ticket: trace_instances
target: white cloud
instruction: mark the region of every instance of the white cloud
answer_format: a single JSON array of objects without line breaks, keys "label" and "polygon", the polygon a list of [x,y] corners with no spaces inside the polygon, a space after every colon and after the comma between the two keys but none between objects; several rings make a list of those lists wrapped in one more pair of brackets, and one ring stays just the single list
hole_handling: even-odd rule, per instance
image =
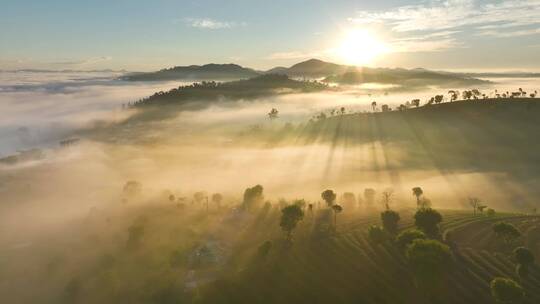
[{"label": "white cloud", "polygon": [[64,61],[52,62],[51,64],[57,65],[76,66],[90,65],[105,61],[109,61],[112,60],[112,56],[101,56],[97,57],[93,57],[77,60],[68,60]]},{"label": "white cloud", "polygon": [[479,35],[486,36],[499,37],[503,38],[508,37],[516,37],[540,34],[540,28],[536,28],[534,29],[521,30],[511,31],[502,32],[500,31],[488,31],[480,32]]},{"label": "white cloud", "polygon": [[496,3],[481,4],[473,0],[457,0],[439,1],[441,0],[424,4],[403,6],[386,12],[381,12],[359,11],[356,17],[350,18],[350,22],[363,24],[372,23],[383,23],[389,25],[393,31],[398,32],[423,31],[431,31],[451,29],[469,25],[470,26],[498,23],[502,25],[510,24],[515,25],[529,25],[538,23],[540,19],[540,0],[509,0]]},{"label": "white cloud", "polygon": [[216,20],[208,18],[188,18],[184,20],[187,25],[194,28],[205,29],[215,30],[220,29],[227,29],[239,26],[244,26],[247,24],[243,22],[242,23],[223,21]]},{"label": "white cloud", "polygon": [[394,46],[394,51],[438,51],[448,48],[463,47],[463,43],[457,40],[456,33],[465,32],[479,35],[496,37],[500,38],[531,35],[540,33],[539,29],[529,27],[540,24],[540,0],[505,0],[494,3],[483,3],[473,0],[436,0],[415,5],[402,6],[388,11],[361,11],[353,18],[348,18],[353,24],[364,25],[376,24],[385,26],[399,38],[389,43]]}]

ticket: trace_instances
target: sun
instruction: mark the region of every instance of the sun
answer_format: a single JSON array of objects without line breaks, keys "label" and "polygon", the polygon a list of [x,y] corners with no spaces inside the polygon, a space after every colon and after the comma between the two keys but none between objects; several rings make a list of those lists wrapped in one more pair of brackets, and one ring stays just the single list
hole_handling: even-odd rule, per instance
[{"label": "sun", "polygon": [[348,64],[357,65],[368,65],[373,63],[376,58],[388,52],[389,50],[388,46],[367,30],[360,29],[356,29],[347,32],[344,37],[340,45],[336,50],[337,56]]}]

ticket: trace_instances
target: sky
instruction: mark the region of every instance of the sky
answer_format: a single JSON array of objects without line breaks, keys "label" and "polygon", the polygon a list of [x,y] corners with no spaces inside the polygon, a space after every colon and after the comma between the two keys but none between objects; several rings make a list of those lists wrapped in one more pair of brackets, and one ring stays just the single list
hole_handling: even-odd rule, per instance
[{"label": "sky", "polygon": [[[61,0],[0,0],[0,69],[8,70],[19,69],[86,70],[107,69],[137,71],[149,71],[179,65],[214,63],[235,63],[258,69],[266,69],[276,66],[288,66],[306,59],[315,58],[341,63],[386,67],[425,68],[455,70],[513,70],[540,71],[540,0],[475,1],[471,0],[423,1],[415,0],[385,1],[259,0],[152,0],[91,0],[83,1]],[[361,52],[361,60],[351,60]]]}]

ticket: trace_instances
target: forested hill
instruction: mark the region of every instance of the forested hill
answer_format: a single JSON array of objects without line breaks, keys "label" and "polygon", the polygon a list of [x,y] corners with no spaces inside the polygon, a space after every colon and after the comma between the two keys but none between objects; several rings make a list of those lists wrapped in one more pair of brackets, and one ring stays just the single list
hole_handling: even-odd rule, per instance
[{"label": "forested hill", "polygon": [[257,71],[234,64],[208,64],[200,66],[201,65],[179,66],[154,72],[142,73],[136,73],[125,76],[121,79],[131,81],[156,81],[179,80],[185,79],[188,80],[204,79],[211,80],[228,80],[254,77],[260,74]]},{"label": "forested hill", "polygon": [[152,105],[179,105],[194,101],[199,101],[202,103],[220,100],[230,100],[253,99],[265,96],[282,93],[305,92],[314,92],[324,90],[328,88],[328,86],[319,82],[299,81],[291,79],[284,75],[263,75],[245,80],[241,80],[222,83],[212,82],[203,82],[185,86],[178,87],[167,92],[158,92],[133,104],[137,107]]},{"label": "forested hill", "polygon": [[[434,166],[443,171],[461,170],[487,172],[501,172],[512,175],[520,180],[531,180],[540,178],[540,145],[537,139],[540,129],[538,121],[540,114],[540,98],[499,98],[491,99],[466,100],[429,105],[403,110],[370,113],[338,114],[331,115],[324,113],[315,116],[306,127],[301,129],[301,135],[305,142],[331,142],[334,146],[360,144],[382,143],[387,159],[399,157],[402,162],[393,169],[406,168],[428,169]],[[394,155],[398,147],[408,152],[402,155]]]}]

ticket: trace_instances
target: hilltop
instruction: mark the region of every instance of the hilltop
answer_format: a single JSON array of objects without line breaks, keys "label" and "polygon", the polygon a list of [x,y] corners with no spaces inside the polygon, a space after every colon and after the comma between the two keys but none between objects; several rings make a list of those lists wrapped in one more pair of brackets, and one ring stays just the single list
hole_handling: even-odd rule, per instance
[{"label": "hilltop", "polygon": [[133,105],[138,107],[142,106],[172,104],[185,104],[192,101],[198,101],[203,104],[219,100],[239,100],[241,99],[250,100],[265,96],[282,93],[305,92],[313,92],[327,89],[326,85],[318,82],[300,81],[291,79],[284,75],[279,75],[271,74],[269,75],[262,75],[245,80],[241,80],[221,83],[211,82],[203,82],[181,87],[165,92],[158,92],[151,96],[137,102]]},{"label": "hilltop", "polygon": [[171,68],[165,69],[155,72],[130,74],[123,77],[124,80],[133,81],[153,81],[176,80],[204,80],[226,80],[248,78],[261,74],[252,69],[247,68],[234,64],[207,64],[203,65],[178,66]]}]

